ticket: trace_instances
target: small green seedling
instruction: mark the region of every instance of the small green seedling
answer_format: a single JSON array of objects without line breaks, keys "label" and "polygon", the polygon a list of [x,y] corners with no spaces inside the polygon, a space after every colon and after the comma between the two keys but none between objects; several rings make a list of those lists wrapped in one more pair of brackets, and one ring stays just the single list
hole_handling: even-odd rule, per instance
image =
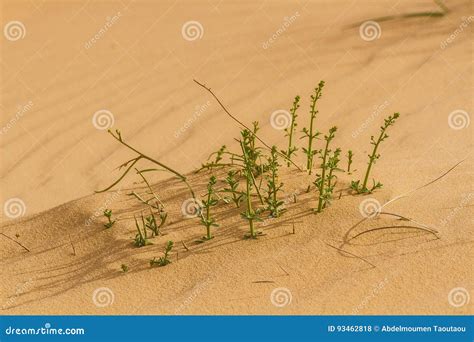
[{"label": "small green seedling", "polygon": [[255,160],[252,158],[255,154],[254,150],[255,148],[253,144],[252,134],[248,130],[244,130],[241,132],[242,138],[240,141],[241,148],[244,165],[243,173],[246,181],[246,186],[244,195],[246,202],[246,210],[241,213],[241,217],[248,221],[250,233],[246,236],[250,238],[255,238],[259,235],[254,226],[255,221],[261,221],[259,215],[260,211],[253,208],[252,203],[252,196],[254,184],[255,179],[253,173]]},{"label": "small green seedling", "polygon": [[159,210],[158,214],[160,218],[160,222],[158,225],[156,220],[155,213],[153,213],[151,206],[150,208],[150,215],[146,217],[145,218],[145,227],[151,230],[152,232],[152,237],[161,235],[160,230],[166,222],[167,214],[164,210]]},{"label": "small green seedling", "polygon": [[347,172],[349,175],[353,173],[351,171],[351,167],[353,160],[353,152],[352,150],[348,150],[347,159]]},{"label": "small green seedling", "polygon": [[117,221],[115,220],[111,221],[112,212],[113,211],[109,209],[105,209],[103,213],[104,216],[107,217],[108,221],[109,222],[103,225],[107,228],[111,228],[114,224]]},{"label": "small green seedling", "polygon": [[271,150],[271,154],[268,160],[268,167],[270,175],[267,178],[267,195],[265,199],[266,204],[271,216],[275,218],[280,216],[280,214],[283,210],[284,201],[278,199],[278,194],[282,187],[284,183],[278,182],[278,167],[281,165],[278,163],[277,150],[276,146],[273,146]]},{"label": "small green seedling", "polygon": [[290,163],[292,155],[296,153],[297,149],[297,147],[293,145],[293,137],[296,130],[297,124],[296,120],[297,116],[296,112],[299,107],[300,96],[296,96],[294,100],[292,108],[290,110],[291,118],[291,122],[289,127],[285,128],[285,137],[288,137],[288,147],[286,151],[282,149],[281,153],[285,155],[287,158],[287,166],[290,167]]},{"label": "small green seedling", "polygon": [[141,228],[137,219],[134,215],[137,232],[137,233],[134,240],[134,245],[137,247],[141,247],[152,244],[148,239],[147,234],[147,230],[145,220],[142,213],[141,217],[142,225],[143,228]]},{"label": "small green seedling", "polygon": [[341,148],[337,148],[332,155],[328,158],[327,167],[329,171],[327,177],[327,185],[325,189],[323,209],[329,204],[332,199],[333,192],[336,185],[337,176],[333,173],[336,171],[345,171],[337,167],[340,161],[339,157],[341,152]]},{"label": "small green seedling", "polygon": [[165,247],[164,257],[159,257],[158,259],[154,258],[151,260],[150,261],[150,266],[157,266],[162,267],[167,265],[171,263],[171,260],[169,260],[169,253],[170,253],[172,249],[174,244],[173,241],[168,241]]},{"label": "small green seedling", "polygon": [[[237,171],[233,170],[230,170],[227,174],[227,176],[224,181],[229,186],[225,188],[222,191],[226,193],[230,193],[231,195],[230,199],[233,201],[237,208],[241,206],[240,205],[242,201],[243,196],[242,192],[238,190],[239,185],[239,181],[236,177]],[[229,201],[229,197],[226,197],[226,200]]]},{"label": "small green seedling", "polygon": [[317,151],[313,149],[313,142],[320,134],[314,127],[314,121],[319,111],[316,108],[317,101],[321,98],[322,94],[322,90],[324,86],[325,82],[321,80],[318,85],[314,90],[314,94],[311,95],[310,110],[310,121],[309,128],[304,127],[302,131],[304,135],[302,138],[308,138],[308,143],[307,148],[303,148],[303,152],[307,155],[307,170],[311,175],[313,163],[313,158]]},{"label": "small green seedling", "polygon": [[371,193],[375,190],[382,187],[384,185],[377,181],[373,180],[373,184],[370,190],[367,186],[368,181],[371,169],[375,162],[380,158],[380,154],[377,153],[380,143],[390,136],[385,133],[390,126],[394,125],[395,121],[399,118],[400,114],[398,113],[394,113],[393,116],[391,114],[388,118],[384,119],[384,125],[380,127],[380,134],[376,141],[374,137],[375,136],[371,136],[371,143],[374,147],[372,153],[368,155],[369,159],[368,164],[363,183],[361,185],[359,180],[351,182],[351,188],[358,193]]},{"label": "small green seedling", "polygon": [[329,182],[327,176],[329,171],[328,158],[331,151],[329,148],[330,143],[334,138],[338,127],[334,127],[330,128],[328,135],[323,136],[326,142],[324,150],[320,152],[320,158],[322,159],[321,168],[321,175],[318,174],[316,179],[314,183],[318,190],[319,194],[318,206],[316,210],[318,213],[321,212],[330,195],[328,191],[328,187],[326,186]]},{"label": "small green seedling", "polygon": [[129,268],[126,264],[121,264],[121,269],[123,273],[124,271],[124,273],[128,272]]},{"label": "small green seedling", "polygon": [[202,206],[204,209],[204,213],[201,214],[201,224],[206,227],[206,235],[200,241],[205,242],[203,241],[209,240],[213,238],[211,231],[211,227],[217,227],[219,226],[216,222],[215,218],[211,215],[211,208],[218,204],[218,199],[214,187],[217,182],[216,177],[212,175],[207,186],[207,190],[206,199],[202,200]]}]

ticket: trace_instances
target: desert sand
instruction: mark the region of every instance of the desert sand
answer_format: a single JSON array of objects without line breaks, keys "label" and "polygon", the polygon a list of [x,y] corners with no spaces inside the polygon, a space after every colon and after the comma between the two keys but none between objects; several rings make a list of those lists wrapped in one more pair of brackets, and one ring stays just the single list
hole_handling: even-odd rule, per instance
[{"label": "desert sand", "polygon": [[[1,27],[12,21],[21,21],[20,38],[4,33],[1,39],[1,113],[0,160],[2,213],[0,306],[5,314],[473,314],[473,284],[473,126],[468,123],[473,112],[472,25],[473,10],[471,1],[449,1],[446,15],[408,15],[441,10],[433,1],[250,1],[246,2],[208,1],[25,2],[1,0]],[[108,193],[94,194],[120,176],[117,166],[135,155],[115,141],[103,128],[120,129],[125,140],[143,152],[187,175],[197,194],[202,195],[211,172],[192,173],[223,144],[236,151],[240,127],[228,117],[210,94],[193,82],[193,78],[205,83],[242,122],[260,121],[262,139],[282,147],[287,143],[283,131],[271,127],[271,113],[289,109],[296,94],[302,96],[298,130],[307,124],[310,93],[321,79],[326,82],[316,121],[317,130],[325,132],[335,124],[339,129],[333,145],[354,151],[353,175],[339,173],[338,197],[320,215],[312,212],[317,200],[315,189],[305,190],[316,177],[286,166],[281,170],[288,210],[279,218],[257,224],[266,235],[254,240],[242,239],[248,228],[236,208],[221,203],[216,212],[219,225],[213,240],[200,244],[194,242],[206,232],[197,219],[183,217],[180,205],[191,196],[184,185],[167,173],[157,173],[149,178],[168,210],[169,220],[151,246],[136,248],[132,242],[136,232],[133,217],[145,208],[127,193],[146,191],[138,176],[130,174]],[[351,180],[362,177],[370,150],[370,135],[376,135],[384,118],[395,112],[402,114],[383,145],[372,175],[385,185],[369,196],[351,195],[347,189]],[[367,199],[379,201],[385,212],[411,218],[411,222],[387,214],[364,220],[359,207]],[[167,240],[175,241],[170,265],[150,268],[149,259],[161,256]],[[359,32],[362,23],[374,19],[380,28],[375,37]],[[105,218],[100,213],[107,206],[117,221],[111,229],[104,228]],[[182,30],[188,21],[198,21],[197,32]],[[92,120],[96,112],[107,113],[105,123]],[[304,159],[300,150],[295,162],[303,167]],[[129,267],[128,273],[120,270],[123,263]],[[220,180],[224,174],[222,170],[214,172]],[[152,167],[142,160],[141,168]],[[436,235],[419,227],[435,230]]]}]

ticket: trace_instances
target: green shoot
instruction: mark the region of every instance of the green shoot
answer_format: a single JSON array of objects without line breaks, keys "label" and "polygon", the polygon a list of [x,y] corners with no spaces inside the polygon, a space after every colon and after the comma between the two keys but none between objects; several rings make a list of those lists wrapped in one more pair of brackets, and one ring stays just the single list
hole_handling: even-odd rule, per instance
[{"label": "green shoot", "polygon": [[297,125],[296,120],[297,116],[296,112],[299,107],[300,96],[296,96],[294,100],[292,108],[290,109],[291,119],[291,123],[289,127],[285,128],[285,137],[288,137],[288,147],[287,151],[282,150],[281,153],[287,156],[287,166],[290,167],[290,163],[292,155],[296,153],[297,149],[297,147],[293,145],[293,136],[295,132]]},{"label": "green shoot", "polygon": [[347,159],[348,160],[347,165],[347,172],[349,175],[353,173],[351,171],[351,167],[353,160],[353,154],[352,150],[348,150]]},{"label": "green shoot", "polygon": [[[232,194],[231,200],[233,201],[237,208],[240,207],[241,202],[243,198],[243,194],[238,189],[239,185],[239,181],[236,178],[237,171],[233,170],[230,170],[227,174],[227,176],[224,181],[229,186],[221,191]],[[228,198],[225,199],[228,200]]]},{"label": "green shoot", "polygon": [[244,129],[241,133],[243,139],[240,142],[244,164],[244,168],[243,173],[245,177],[246,183],[246,187],[244,195],[246,202],[246,211],[241,213],[242,218],[246,219],[249,224],[250,233],[249,233],[248,237],[252,238],[256,238],[258,234],[255,229],[254,225],[255,221],[261,221],[258,210],[253,209],[252,204],[252,191],[254,183],[253,169],[254,165],[254,161],[252,158],[253,154],[252,149],[253,151],[252,145],[253,137],[248,130]]},{"label": "green shoot", "polygon": [[[331,157],[329,157],[327,165],[329,172],[327,178],[327,186],[325,191],[323,208],[325,208],[331,201],[334,188],[335,188],[337,177],[334,173],[336,171],[344,171],[338,168],[338,164],[340,161],[339,157],[341,152],[341,148],[337,148]],[[334,179],[334,184],[333,182]]]},{"label": "green shoot", "polygon": [[[200,168],[194,172],[197,173],[205,169],[210,170],[216,168],[222,168],[224,167],[238,165],[237,162],[241,162],[241,157],[227,150],[227,148],[224,144],[219,150],[210,154],[208,158],[206,163],[202,163],[201,168]],[[230,162],[223,161],[224,155],[230,158]]]},{"label": "green shoot", "polygon": [[115,220],[111,221],[112,212],[113,211],[109,209],[105,209],[103,213],[104,216],[107,217],[108,221],[109,222],[103,225],[107,228],[111,228],[114,224],[117,221]]},{"label": "green shoot", "polygon": [[377,153],[380,143],[389,137],[386,133],[387,129],[394,124],[401,114],[398,113],[394,113],[393,116],[391,114],[388,118],[384,119],[384,125],[380,127],[380,134],[376,140],[375,140],[374,136],[371,136],[371,143],[374,147],[372,153],[368,156],[369,158],[368,165],[362,185],[360,184],[360,180],[354,181],[351,182],[351,188],[358,193],[371,193],[375,190],[383,186],[383,184],[377,181],[373,180],[373,184],[370,190],[367,186],[368,181],[371,170],[376,161],[380,158],[380,154]]},{"label": "green shoot", "polygon": [[165,224],[167,216],[167,213],[163,211],[159,211],[160,222],[158,225],[155,216],[155,215],[150,207],[150,215],[145,218],[145,227],[151,230],[152,232],[152,236],[159,236],[160,234],[160,228]]},{"label": "green shoot", "polygon": [[321,98],[322,94],[322,90],[324,86],[325,82],[321,80],[318,85],[314,90],[314,94],[311,95],[310,110],[310,122],[309,129],[305,127],[302,131],[304,133],[303,138],[308,138],[308,144],[307,148],[303,148],[303,152],[307,155],[307,169],[310,175],[312,171],[313,162],[313,158],[317,151],[313,149],[313,140],[317,138],[320,133],[315,130],[314,125],[314,121],[319,111],[316,108],[317,101]]},{"label": "green shoot", "polygon": [[156,265],[160,267],[162,267],[167,265],[172,262],[169,259],[169,254],[172,249],[174,244],[173,241],[168,241],[165,247],[165,249],[164,256],[157,259],[155,257],[151,260],[150,261],[150,266],[154,266]]},{"label": "green shoot", "polygon": [[121,264],[121,269],[123,273],[124,271],[124,273],[128,272],[129,268],[126,264]]},{"label": "green shoot", "polygon": [[187,181],[186,177],[177,171],[158,161],[142,153],[124,141],[122,137],[121,132],[117,129],[114,134],[110,129],[108,132],[116,140],[121,144],[137,154],[137,156],[125,162],[119,166],[119,169],[126,168],[123,174],[109,186],[102,190],[96,191],[94,192],[99,193],[104,192],[109,190],[119,183],[128,173],[136,163],[143,159],[151,162],[159,166],[162,169],[149,169],[146,171],[162,171],[163,169],[173,174],[186,185],[190,192],[193,198],[196,198],[194,192],[192,188]]},{"label": "green shoot", "polygon": [[140,228],[140,226],[136,217],[137,216],[134,216],[137,232],[137,233],[134,240],[134,245],[137,247],[141,247],[152,244],[150,241],[148,241],[146,225],[145,220],[142,213],[141,217],[142,225],[143,228]]},{"label": "green shoot", "polygon": [[281,165],[278,163],[277,150],[276,146],[272,146],[271,155],[268,159],[268,166],[270,174],[267,178],[267,197],[264,199],[267,204],[267,208],[270,212],[271,216],[275,218],[280,216],[280,214],[283,209],[284,201],[278,199],[278,193],[281,189],[284,183],[278,182],[278,167]]},{"label": "green shoot", "polygon": [[317,177],[314,183],[317,188],[319,193],[319,197],[318,206],[316,210],[317,212],[321,212],[330,195],[326,186],[328,182],[327,173],[329,169],[328,160],[328,156],[331,150],[329,148],[330,142],[334,139],[336,130],[337,132],[337,127],[333,126],[329,131],[329,134],[324,136],[326,143],[324,150],[325,151],[321,151],[321,155],[320,157],[322,160],[321,169],[322,167],[321,175],[317,175]]},{"label": "green shoot", "polygon": [[218,204],[218,198],[216,197],[216,193],[214,189],[214,185],[215,185],[217,181],[215,176],[212,176],[207,186],[207,191],[206,198],[202,202],[202,206],[204,209],[204,213],[201,214],[201,224],[206,227],[206,236],[201,239],[204,241],[212,239],[213,237],[211,233],[211,227],[218,227],[219,225],[215,223],[215,218],[211,214],[211,208]]}]

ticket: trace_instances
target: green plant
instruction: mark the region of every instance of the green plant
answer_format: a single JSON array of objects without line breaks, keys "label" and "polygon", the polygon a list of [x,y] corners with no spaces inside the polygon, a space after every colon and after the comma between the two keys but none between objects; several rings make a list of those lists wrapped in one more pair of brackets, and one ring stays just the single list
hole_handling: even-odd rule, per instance
[{"label": "green plant", "polygon": [[353,173],[351,171],[351,167],[353,160],[353,154],[352,150],[348,150],[347,159],[348,160],[347,165],[347,172],[349,175]]},{"label": "green plant", "polygon": [[201,224],[206,227],[206,235],[200,241],[204,241],[212,239],[213,237],[211,233],[211,227],[217,227],[219,226],[216,222],[215,218],[211,216],[211,208],[218,204],[218,199],[215,192],[214,187],[217,181],[215,176],[212,176],[209,181],[207,186],[207,190],[206,199],[202,200],[202,206],[204,209],[204,213],[201,214]]},{"label": "green plant", "polygon": [[241,213],[242,218],[246,219],[249,224],[249,229],[250,231],[248,237],[252,238],[256,238],[258,234],[254,226],[255,221],[261,221],[259,215],[259,211],[254,209],[252,205],[252,191],[254,184],[253,165],[254,167],[252,156],[254,155],[252,151],[253,148],[252,143],[252,136],[249,131],[245,129],[241,132],[242,138],[240,141],[244,165],[243,173],[246,182],[246,186],[244,195],[246,202],[246,210]]},{"label": "green plant", "polygon": [[333,173],[336,171],[344,171],[338,168],[338,165],[340,161],[339,157],[341,152],[341,148],[337,148],[332,155],[328,158],[327,167],[329,171],[327,177],[327,185],[325,189],[323,209],[330,203],[337,180],[337,176]]},{"label": "green plant", "polygon": [[324,150],[320,152],[320,158],[322,159],[321,168],[321,175],[318,174],[316,179],[314,183],[317,188],[319,193],[319,197],[318,206],[316,210],[317,212],[321,212],[330,195],[326,186],[328,183],[327,174],[329,170],[329,166],[327,162],[328,160],[328,156],[331,150],[329,148],[330,142],[334,139],[336,130],[337,132],[337,127],[333,126],[335,127],[330,128],[328,135],[323,136],[326,142]]},{"label": "green plant", "polygon": [[145,218],[145,227],[151,230],[152,232],[152,236],[159,236],[161,227],[165,224],[167,216],[167,213],[163,211],[159,211],[158,214],[160,218],[160,222],[158,225],[155,216],[155,215],[150,207],[150,215],[146,217]]},{"label": "green plant", "polygon": [[280,166],[278,162],[277,151],[276,146],[272,146],[271,154],[268,158],[268,167],[270,175],[267,178],[267,195],[265,201],[267,204],[267,209],[269,210],[272,217],[279,217],[283,209],[284,202],[278,199],[278,193],[281,189],[284,184],[278,181],[278,167]]},{"label": "green plant", "polygon": [[186,185],[190,192],[193,198],[196,198],[194,192],[192,188],[187,181],[187,178],[179,172],[149,156],[139,151],[123,140],[120,130],[116,130],[114,134],[111,130],[108,130],[108,133],[116,140],[121,144],[137,154],[137,156],[123,163],[119,167],[119,169],[126,168],[122,175],[109,186],[102,190],[94,191],[98,193],[104,192],[109,190],[119,183],[128,173],[132,168],[137,163],[141,160],[147,160],[155,164],[161,168],[159,169],[147,169],[146,172],[157,171],[162,171],[164,170],[173,174]]},{"label": "green plant", "polygon": [[324,86],[325,82],[321,80],[318,85],[314,90],[314,94],[311,95],[310,110],[310,120],[309,129],[305,127],[302,131],[304,133],[303,138],[308,138],[308,143],[307,148],[303,148],[303,152],[307,155],[307,169],[310,175],[312,171],[313,162],[313,158],[317,151],[313,149],[313,140],[317,138],[321,134],[314,129],[314,121],[319,111],[316,108],[317,101],[321,98],[322,94],[322,90]]},{"label": "green plant", "polygon": [[134,245],[137,247],[141,247],[152,244],[150,241],[148,241],[146,225],[145,220],[143,216],[143,214],[141,214],[142,227],[141,229],[137,219],[135,215],[134,217],[137,231],[137,233],[134,240]]},{"label": "green plant", "polygon": [[[236,178],[237,172],[236,170],[232,170],[228,171],[227,176],[224,181],[228,186],[229,187],[224,188],[222,191],[226,193],[230,193],[231,195],[230,199],[233,201],[237,208],[240,207],[241,202],[243,197],[243,193],[242,192],[238,190],[239,184],[239,180]],[[229,201],[229,199],[227,196],[226,200]]]},{"label": "green plant", "polygon": [[121,264],[121,269],[123,273],[124,271],[124,273],[128,272],[129,268],[126,264]]},{"label": "green plant", "polygon": [[115,220],[111,221],[112,212],[113,211],[109,209],[105,209],[103,213],[104,216],[107,217],[108,221],[104,226],[107,228],[111,228],[114,224],[117,221]]},{"label": "green plant", "polygon": [[169,253],[170,253],[172,249],[174,244],[173,241],[168,241],[165,247],[164,256],[160,257],[157,260],[155,257],[151,260],[150,261],[150,266],[154,266],[156,265],[160,267],[168,265],[170,262],[171,264],[171,260],[169,260]]},{"label": "green plant", "polygon": [[289,168],[292,155],[296,153],[297,149],[297,147],[293,145],[293,136],[296,130],[297,124],[296,120],[297,116],[296,112],[299,107],[300,96],[296,96],[294,100],[292,108],[290,109],[291,119],[291,123],[289,127],[285,128],[285,137],[288,137],[288,147],[286,151],[284,150],[281,151],[282,154],[286,155],[287,159],[287,165]]},{"label": "green plant", "polygon": [[386,132],[389,127],[393,125],[400,115],[399,113],[395,113],[384,120],[384,124],[380,128],[380,133],[377,139],[375,140],[374,136],[371,136],[371,143],[374,147],[372,153],[368,156],[369,158],[368,165],[363,182],[360,185],[360,180],[354,181],[351,182],[351,188],[358,193],[370,193],[377,189],[382,187],[384,185],[377,181],[373,180],[373,184],[371,188],[367,188],[367,184],[372,167],[375,163],[380,157],[380,154],[377,154],[380,143],[389,137]]}]

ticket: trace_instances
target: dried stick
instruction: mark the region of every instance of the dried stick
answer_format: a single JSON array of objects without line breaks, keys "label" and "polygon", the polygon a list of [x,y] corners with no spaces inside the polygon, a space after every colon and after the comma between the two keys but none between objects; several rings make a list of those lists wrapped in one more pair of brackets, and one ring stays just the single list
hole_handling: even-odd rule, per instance
[{"label": "dried stick", "polygon": [[3,236],[17,244],[27,251],[30,252],[30,250],[19,242],[15,240],[3,233],[0,233]]},{"label": "dried stick", "polygon": [[[251,129],[231,114],[219,99],[210,88],[209,88],[204,84],[194,79],[193,81],[206,90],[214,97],[221,107],[226,113],[229,116],[240,125],[246,129],[258,139],[264,146],[270,150],[271,150],[271,147],[260,138],[254,133],[253,133]],[[279,152],[277,152],[278,154],[284,158],[289,162],[295,166],[298,170],[303,171],[300,167],[289,158],[285,155]]]}]

